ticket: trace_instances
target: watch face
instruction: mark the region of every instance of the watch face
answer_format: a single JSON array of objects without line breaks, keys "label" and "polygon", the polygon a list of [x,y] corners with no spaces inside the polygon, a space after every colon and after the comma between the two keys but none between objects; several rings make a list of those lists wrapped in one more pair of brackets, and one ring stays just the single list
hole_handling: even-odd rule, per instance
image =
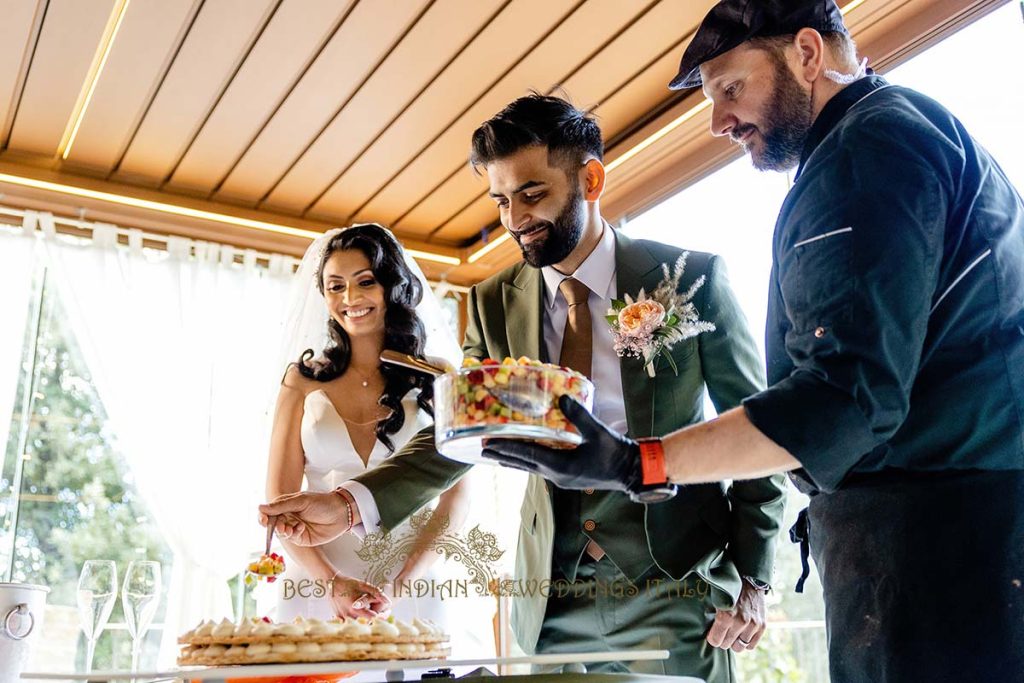
[{"label": "watch face", "polygon": [[630,498],[635,502],[647,504],[651,504],[664,502],[674,497],[678,491],[678,487],[673,484],[659,484],[646,487],[636,492],[630,493]]}]

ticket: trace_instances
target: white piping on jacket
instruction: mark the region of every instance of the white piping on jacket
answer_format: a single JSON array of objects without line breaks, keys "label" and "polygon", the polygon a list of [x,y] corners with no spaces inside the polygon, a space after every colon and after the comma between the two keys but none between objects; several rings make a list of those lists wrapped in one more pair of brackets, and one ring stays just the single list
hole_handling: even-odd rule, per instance
[{"label": "white piping on jacket", "polygon": [[844,233],[850,232],[854,231],[852,227],[844,228],[832,231],[803,240],[793,245],[792,249],[823,239]]},{"label": "white piping on jacket", "polygon": [[992,248],[988,249],[979,256],[964,270],[942,294],[930,310],[929,314],[933,313],[936,309],[947,296],[961,281],[972,270],[982,261],[992,254]]}]

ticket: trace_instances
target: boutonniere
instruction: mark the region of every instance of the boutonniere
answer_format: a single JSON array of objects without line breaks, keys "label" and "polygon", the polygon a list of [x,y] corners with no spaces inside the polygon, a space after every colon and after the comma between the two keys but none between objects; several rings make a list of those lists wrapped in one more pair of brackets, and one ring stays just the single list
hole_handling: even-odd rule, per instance
[{"label": "boutonniere", "polygon": [[650,295],[641,290],[635,299],[626,293],[624,300],[614,299],[606,317],[612,329],[614,350],[619,357],[642,357],[648,376],[655,377],[654,361],[659,354],[664,356],[677,376],[679,371],[670,352],[673,344],[717,328],[712,322],[701,320],[692,299],[705,282],[705,275],[698,278],[685,293],[678,293],[679,282],[684,272],[688,252],[684,252],[677,261],[671,274],[666,263],[662,265],[664,277]]}]

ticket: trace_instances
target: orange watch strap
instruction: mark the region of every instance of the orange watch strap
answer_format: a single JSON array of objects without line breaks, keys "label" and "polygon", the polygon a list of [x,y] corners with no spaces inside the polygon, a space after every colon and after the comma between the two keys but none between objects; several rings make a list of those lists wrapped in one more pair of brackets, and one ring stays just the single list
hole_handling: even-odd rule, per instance
[{"label": "orange watch strap", "polygon": [[641,473],[643,485],[659,484],[668,482],[662,440],[658,438],[646,438],[637,440],[640,450]]}]

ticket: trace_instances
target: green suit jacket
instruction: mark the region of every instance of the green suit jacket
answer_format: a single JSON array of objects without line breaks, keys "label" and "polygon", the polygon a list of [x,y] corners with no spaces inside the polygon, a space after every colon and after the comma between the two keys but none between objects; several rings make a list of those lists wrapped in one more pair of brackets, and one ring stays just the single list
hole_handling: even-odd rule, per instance
[{"label": "green suit jacket", "polygon": [[[715,607],[730,608],[739,594],[742,575],[771,582],[776,540],[784,506],[784,479],[777,476],[733,483],[687,486],[670,502],[647,506],[645,517],[646,538],[638,539],[637,552],[647,553],[668,578],[679,580],[692,573],[710,583]],[[649,378],[638,359],[621,359],[622,382],[629,434],[633,437],[662,435],[703,419],[703,396],[705,385],[718,411],[725,411],[764,387],[764,372],[758,353],[717,256],[691,251],[680,287],[682,291],[703,274],[708,279],[694,299],[702,319],[715,323],[717,329],[677,344],[672,352],[680,373],[676,376],[662,358],[654,378]],[[471,289],[464,352],[471,357],[542,357],[543,278],[540,270],[519,262]],[[392,528],[458,480],[470,467],[437,455],[432,429],[425,429],[384,464],[355,478],[373,493],[384,528]],[[542,582],[551,575],[554,520],[551,499],[543,479],[531,475],[521,509],[522,520],[516,562],[516,578]],[[662,264],[673,265],[682,251],[656,242],[630,239],[616,231],[616,282],[619,296],[653,290],[663,277]],[[532,653],[536,647],[547,599],[537,590],[513,598],[512,626],[523,650]]]}]

